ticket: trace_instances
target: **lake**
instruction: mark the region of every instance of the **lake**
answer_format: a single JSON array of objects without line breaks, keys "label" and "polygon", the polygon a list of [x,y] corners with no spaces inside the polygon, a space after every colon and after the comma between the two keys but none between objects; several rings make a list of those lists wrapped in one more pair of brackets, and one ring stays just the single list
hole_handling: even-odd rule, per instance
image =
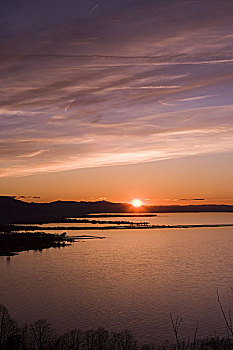
[{"label": "lake", "polygon": [[[46,319],[57,331],[64,331],[75,327],[87,329],[103,326],[111,330],[130,329],[139,341],[161,343],[164,339],[173,339],[170,314],[182,316],[181,336],[193,335],[197,322],[199,327],[198,335],[201,337],[215,334],[226,335],[226,328],[218,305],[216,293],[218,288],[222,303],[226,310],[233,309],[233,293],[230,288],[233,284],[233,227],[222,227],[210,228],[203,227],[199,228],[145,229],[97,231],[84,231],[84,234],[106,236],[101,240],[84,240],[63,248],[49,249],[38,252],[33,251],[23,252],[9,259],[0,256],[0,302],[8,308],[13,317],[22,322],[31,321],[41,318]],[[156,217],[134,218],[122,218],[131,221],[148,221],[152,224],[165,225],[212,224],[233,224],[233,213],[186,213],[168,214],[160,214]],[[80,235],[83,231],[67,231],[71,236]],[[112,218],[108,220],[119,220],[119,218]]]}]

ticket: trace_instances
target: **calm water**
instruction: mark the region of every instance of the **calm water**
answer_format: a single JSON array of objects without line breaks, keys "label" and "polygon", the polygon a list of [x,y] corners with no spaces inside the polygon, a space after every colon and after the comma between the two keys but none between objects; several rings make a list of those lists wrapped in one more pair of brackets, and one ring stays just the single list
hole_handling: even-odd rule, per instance
[{"label": "calm water", "polygon": [[[159,342],[172,336],[169,313],[183,317],[182,335],[192,335],[197,321],[199,325],[199,337],[216,333],[226,335],[224,323],[218,307],[216,292],[218,287],[224,308],[233,310],[233,293],[230,289],[233,284],[233,227],[226,228],[213,228],[136,230],[90,231],[91,235],[95,234],[105,236],[105,240],[92,240],[82,241],[61,249],[49,249],[42,252],[23,252],[7,261],[6,257],[0,257],[0,302],[8,307],[12,315],[22,322],[29,321],[45,317],[55,329],[63,331],[77,326],[83,329],[101,326],[114,330],[130,328],[140,341]],[[233,214],[223,213],[205,214],[162,214],[155,218],[135,218],[134,221],[148,221],[155,224],[194,224],[233,223]],[[80,235],[81,231],[70,231],[72,235]]]}]

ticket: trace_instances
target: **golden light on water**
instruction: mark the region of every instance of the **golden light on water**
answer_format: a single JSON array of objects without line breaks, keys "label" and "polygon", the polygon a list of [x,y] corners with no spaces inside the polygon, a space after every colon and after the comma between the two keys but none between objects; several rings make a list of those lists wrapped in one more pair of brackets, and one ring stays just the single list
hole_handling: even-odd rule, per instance
[{"label": "golden light on water", "polygon": [[139,207],[142,205],[142,201],[139,199],[133,199],[131,202],[131,203],[133,206],[138,208]]}]

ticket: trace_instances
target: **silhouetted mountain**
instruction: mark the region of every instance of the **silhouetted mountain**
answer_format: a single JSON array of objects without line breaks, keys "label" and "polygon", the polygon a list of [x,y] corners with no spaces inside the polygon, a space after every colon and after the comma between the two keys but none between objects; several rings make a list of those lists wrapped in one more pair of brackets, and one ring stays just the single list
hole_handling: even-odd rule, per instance
[{"label": "silhouetted mountain", "polygon": [[0,196],[0,223],[17,223],[36,222],[46,220],[52,220],[84,216],[91,213],[116,213],[129,212],[131,206],[128,204],[115,203],[111,203],[106,201],[88,202],[80,201],[82,202],[68,201],[59,201],[48,203],[28,203],[18,200],[4,196]]},{"label": "silhouetted mountain", "polygon": [[233,212],[233,205],[198,205],[176,206],[142,206],[141,208],[135,209],[129,204],[123,203],[113,203],[105,201],[90,202],[80,201],[82,202],[68,201],[57,201],[49,203],[28,203],[12,198],[5,196],[0,196],[0,223],[35,223],[52,220],[53,221],[66,218],[79,217],[94,213],[141,213],[145,212],[149,213],[188,212]]}]

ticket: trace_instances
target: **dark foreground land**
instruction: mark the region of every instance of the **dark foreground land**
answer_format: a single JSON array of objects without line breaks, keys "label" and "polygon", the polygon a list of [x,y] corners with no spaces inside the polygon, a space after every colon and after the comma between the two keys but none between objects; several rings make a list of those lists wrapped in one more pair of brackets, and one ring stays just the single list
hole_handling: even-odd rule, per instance
[{"label": "dark foreground land", "polygon": [[18,252],[30,250],[41,250],[51,248],[63,247],[70,244],[75,241],[83,239],[104,238],[102,237],[90,236],[86,236],[66,237],[65,233],[60,235],[54,234],[50,234],[41,232],[33,233],[27,232],[23,233],[15,232],[6,232],[4,233],[0,233],[0,256],[9,256],[16,255]]},{"label": "dark foreground land", "polygon": [[68,241],[65,237],[52,234],[46,234],[42,232],[34,234],[28,233],[0,233],[0,255],[13,255],[17,252],[28,250],[40,250],[49,248],[54,247],[58,247],[65,246],[67,241]]},{"label": "dark foreground land", "polygon": [[38,320],[29,324],[19,325],[10,315],[7,309],[2,305],[0,305],[0,349],[3,350],[88,350],[174,350],[227,350],[233,349],[233,341],[230,337],[228,338],[213,337],[213,338],[198,339],[195,332],[191,340],[183,341],[179,339],[179,324],[174,322],[174,344],[166,342],[159,346],[147,345],[143,345],[139,343],[129,330],[125,330],[118,332],[109,331],[103,328],[93,329],[84,331],[76,328],[61,334],[56,333],[45,320]]}]

